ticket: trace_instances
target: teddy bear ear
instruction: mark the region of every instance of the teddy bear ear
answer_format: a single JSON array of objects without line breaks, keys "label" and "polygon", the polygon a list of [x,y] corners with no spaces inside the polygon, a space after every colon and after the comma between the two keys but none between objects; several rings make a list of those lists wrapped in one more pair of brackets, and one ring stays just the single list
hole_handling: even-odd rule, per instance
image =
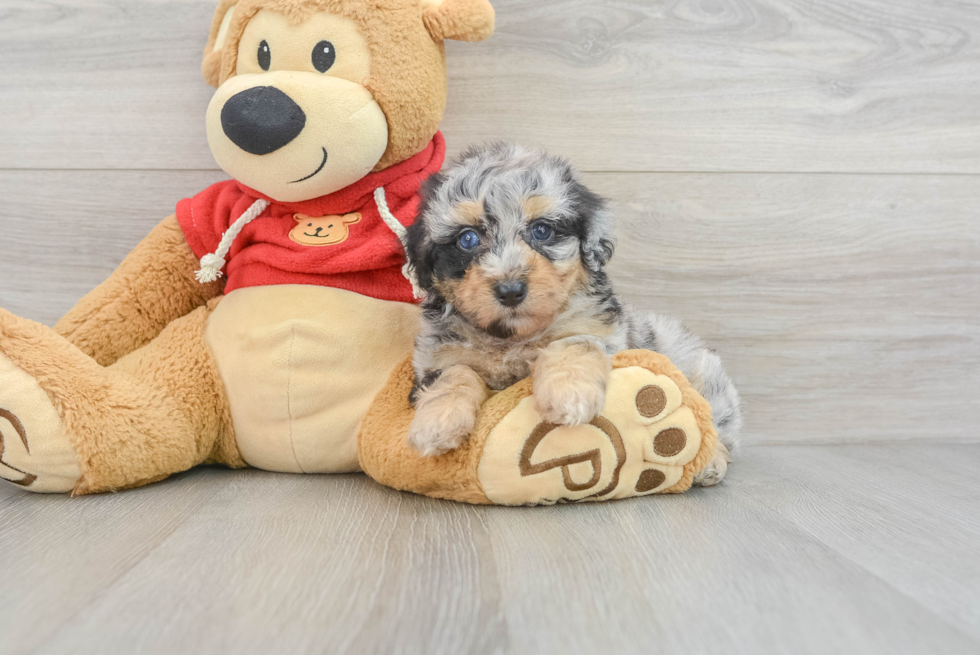
[{"label": "teddy bear ear", "polygon": [[351,213],[343,216],[343,222],[346,224],[352,224],[360,222],[363,216],[359,213]]},{"label": "teddy bear ear", "polygon": [[237,0],[221,0],[215,12],[207,45],[204,52],[204,57],[202,65],[202,74],[207,83],[215,87],[219,86],[223,52],[224,48],[227,44],[232,21],[234,17]]},{"label": "teddy bear ear", "polygon": [[491,36],[494,30],[495,12],[489,0],[422,0],[423,21],[432,38],[437,41],[449,39],[473,42],[483,40]]}]

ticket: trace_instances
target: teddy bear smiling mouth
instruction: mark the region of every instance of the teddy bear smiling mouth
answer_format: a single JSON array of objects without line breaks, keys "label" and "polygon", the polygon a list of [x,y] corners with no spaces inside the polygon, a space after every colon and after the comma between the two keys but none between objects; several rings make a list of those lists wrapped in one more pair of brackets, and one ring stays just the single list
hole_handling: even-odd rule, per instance
[{"label": "teddy bear smiling mouth", "polygon": [[322,161],[318,168],[314,172],[307,176],[289,183],[294,184],[302,182],[310,179],[314,177],[322,171],[325,167],[327,163],[328,159],[328,151],[324,146],[322,149],[323,156]]}]

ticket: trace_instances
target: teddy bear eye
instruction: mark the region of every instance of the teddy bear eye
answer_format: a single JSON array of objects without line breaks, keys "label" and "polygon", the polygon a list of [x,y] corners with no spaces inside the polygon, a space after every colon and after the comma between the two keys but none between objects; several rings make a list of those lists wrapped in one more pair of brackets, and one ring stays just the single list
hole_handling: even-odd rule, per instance
[{"label": "teddy bear eye", "polygon": [[264,71],[269,71],[271,64],[271,51],[267,41],[263,40],[260,44],[258,50],[258,62],[260,66]]},{"label": "teddy bear eye", "polygon": [[336,52],[331,42],[325,40],[320,42],[314,47],[312,55],[312,62],[317,71],[324,73],[334,65],[336,58]]}]

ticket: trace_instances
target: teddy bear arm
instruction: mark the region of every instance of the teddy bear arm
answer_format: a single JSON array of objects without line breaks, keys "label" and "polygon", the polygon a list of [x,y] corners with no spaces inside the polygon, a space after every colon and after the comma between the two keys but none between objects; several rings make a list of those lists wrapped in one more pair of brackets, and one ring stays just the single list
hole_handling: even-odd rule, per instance
[{"label": "teddy bear arm", "polygon": [[195,271],[199,266],[199,261],[190,248],[176,218],[172,215],[155,227],[150,233],[124,260],[109,278],[84,297],[55,326],[56,331],[102,365],[107,366],[151,341],[171,322],[189,313],[222,293],[224,286],[223,280],[201,285],[195,278]]}]

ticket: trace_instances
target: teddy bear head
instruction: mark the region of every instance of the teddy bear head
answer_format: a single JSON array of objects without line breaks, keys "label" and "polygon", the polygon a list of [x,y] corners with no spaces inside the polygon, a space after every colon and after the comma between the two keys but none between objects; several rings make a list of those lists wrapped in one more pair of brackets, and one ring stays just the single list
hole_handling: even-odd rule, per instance
[{"label": "teddy bear head", "polygon": [[493,32],[494,12],[488,0],[222,0],[216,11],[202,67],[205,79],[218,88],[207,111],[207,139],[217,163],[236,180],[280,202],[296,202],[321,197],[350,185],[371,172],[385,169],[422,151],[437,132],[445,108],[447,92],[444,39],[475,41],[487,38]]}]

